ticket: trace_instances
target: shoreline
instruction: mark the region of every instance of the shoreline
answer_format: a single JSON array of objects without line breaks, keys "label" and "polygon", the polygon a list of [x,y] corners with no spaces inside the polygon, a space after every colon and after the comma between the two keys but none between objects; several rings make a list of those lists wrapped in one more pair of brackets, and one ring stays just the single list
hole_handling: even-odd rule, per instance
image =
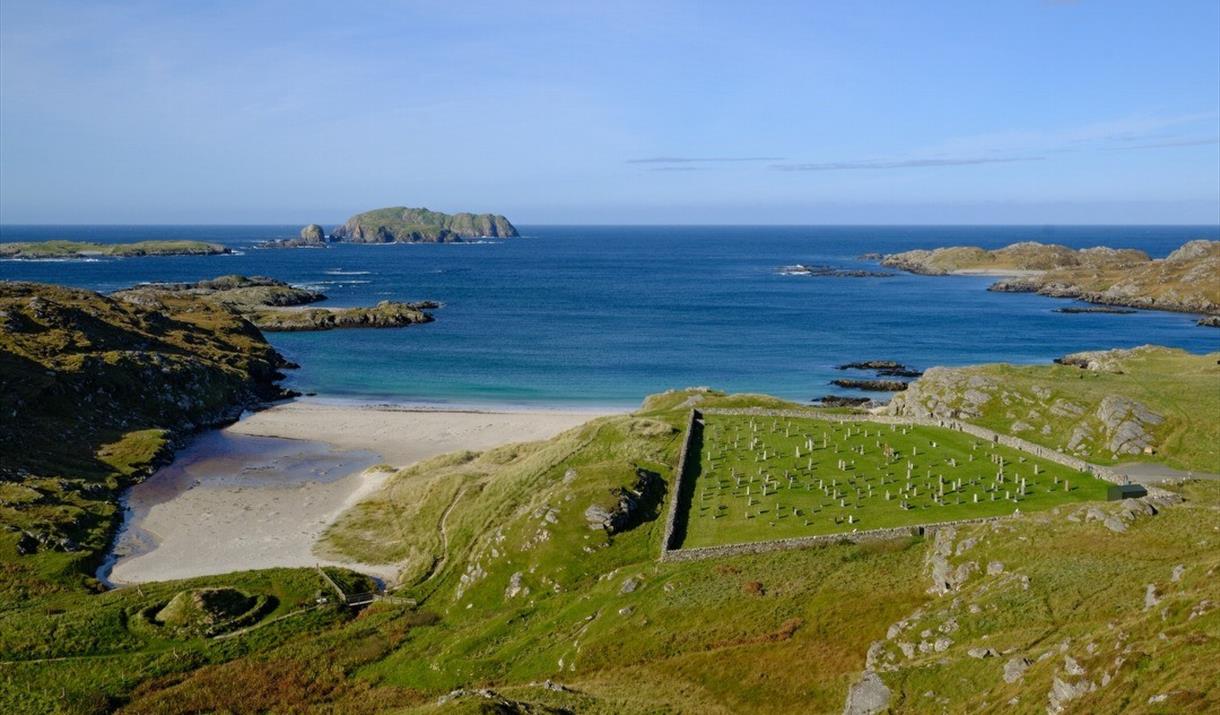
[{"label": "shoreline", "polygon": [[[393,395],[371,396],[314,393],[301,395],[269,403],[262,407],[244,412],[242,420],[248,415],[289,404],[315,405],[323,407],[392,412],[476,414],[500,415],[513,414],[562,414],[595,415],[625,414],[638,410],[644,397],[636,401],[619,403],[545,402],[495,402],[434,400],[415,398],[397,398]],[[284,385],[290,389],[301,389],[290,384]]]},{"label": "shoreline", "polygon": [[481,451],[505,444],[545,439],[612,412],[543,410],[489,411],[404,408],[400,405],[337,404],[325,399],[292,399],[249,413],[228,427],[199,434],[164,467],[123,494],[124,522],[97,575],[116,587],[273,567],[346,566],[392,583],[398,574],[395,564],[344,563],[322,558],[312,553],[319,537],[343,512],[377,492],[397,469],[438,455],[461,450]]}]

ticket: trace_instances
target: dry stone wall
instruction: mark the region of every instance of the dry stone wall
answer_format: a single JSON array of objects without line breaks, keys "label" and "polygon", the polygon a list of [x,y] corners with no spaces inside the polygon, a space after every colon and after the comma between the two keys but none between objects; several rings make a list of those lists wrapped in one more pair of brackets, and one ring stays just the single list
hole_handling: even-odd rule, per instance
[{"label": "dry stone wall", "polygon": [[815,419],[833,421],[936,427],[957,430],[984,440],[1022,451],[1110,482],[1121,483],[1126,481],[1111,470],[1013,436],[1002,434],[986,428],[956,420],[868,414],[829,414],[807,410],[773,410],[758,408],[709,408],[702,410],[691,410],[673,481],[669,508],[662,540],[661,561],[685,561],[731,555],[749,554],[842,542],[858,543],[933,532],[937,529],[965,524],[990,522],[1010,517],[994,516],[899,527],[707,547],[681,548],[674,541],[674,530],[683,500],[681,496],[697,422],[705,415],[753,416]]}]

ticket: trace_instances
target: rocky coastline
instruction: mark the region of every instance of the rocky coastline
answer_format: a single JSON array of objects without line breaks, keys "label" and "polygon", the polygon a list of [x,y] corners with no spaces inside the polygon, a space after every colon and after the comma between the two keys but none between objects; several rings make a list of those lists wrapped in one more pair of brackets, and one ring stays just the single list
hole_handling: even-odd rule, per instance
[{"label": "rocky coastline", "polygon": [[390,328],[430,322],[435,319],[427,310],[439,308],[440,304],[434,301],[407,302],[383,301],[372,307],[331,308],[311,306],[327,298],[324,294],[263,276],[228,275],[195,283],[173,283],[144,285],[114,293],[115,298],[149,307],[156,307],[165,296],[184,295],[201,299],[235,311],[263,331],[313,331],[343,328]]},{"label": "rocky coastline", "polygon": [[45,550],[82,554],[82,571],[88,571],[109,541],[121,514],[116,502],[120,492],[169,460],[182,437],[201,429],[233,422],[245,409],[293,395],[279,386],[283,369],[295,367],[266,342],[257,329],[230,309],[187,295],[167,296],[154,308],[88,291],[38,283],[0,282],[0,409],[6,417],[6,428],[0,431],[0,483],[13,482],[38,495],[37,499],[8,506],[24,513],[18,541],[22,554]]},{"label": "rocky coastline", "polygon": [[906,390],[910,383],[898,380],[859,378],[840,378],[829,381],[836,386],[851,389],[884,392],[896,392]]},{"label": "rocky coastline", "polygon": [[323,228],[318,224],[309,224],[301,229],[297,238],[287,239],[278,239],[262,242],[257,245],[258,248],[323,248],[327,246],[327,238]]},{"label": "rocky coastline", "polygon": [[[954,275],[987,274],[1006,276],[988,288],[995,292],[1032,293],[1130,309],[1146,309],[1205,314],[1199,325],[1210,325],[1209,318],[1220,315],[1220,241],[1196,240],[1185,244],[1162,259],[1151,259],[1142,251],[1101,247],[1076,250],[1063,246],[1026,242],[991,251],[975,247],[956,247],[911,251],[884,256],[881,264],[921,275]],[[1065,313],[1085,311],[1061,309]]]},{"label": "rocky coastline", "polygon": [[896,273],[890,272],[873,271],[860,269],[846,269],[825,265],[812,265],[797,264],[789,266],[785,266],[780,269],[781,275],[794,275],[814,277],[878,278],[888,278],[896,276]]}]

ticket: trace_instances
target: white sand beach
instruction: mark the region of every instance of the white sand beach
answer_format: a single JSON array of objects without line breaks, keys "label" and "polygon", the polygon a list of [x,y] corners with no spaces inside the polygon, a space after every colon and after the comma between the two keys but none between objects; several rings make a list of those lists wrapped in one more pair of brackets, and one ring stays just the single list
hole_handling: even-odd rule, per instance
[{"label": "white sand beach", "polygon": [[[185,578],[249,569],[333,563],[314,556],[311,550],[321,533],[346,509],[377,490],[390,473],[369,467],[382,463],[400,466],[459,449],[481,450],[506,443],[546,439],[609,411],[450,411],[301,400],[284,403],[248,416],[232,426],[196,437],[172,462],[126,495],[132,516],[118,543],[110,581],[117,585]],[[395,568],[384,565],[344,564],[391,582],[396,575]]]},{"label": "white sand beach", "polygon": [[432,456],[458,450],[482,450],[505,443],[546,439],[601,415],[610,414],[612,410],[447,410],[302,399],[251,414],[225,430],[235,434],[321,441],[343,449],[368,450],[379,454],[382,461],[398,466],[404,466]]}]

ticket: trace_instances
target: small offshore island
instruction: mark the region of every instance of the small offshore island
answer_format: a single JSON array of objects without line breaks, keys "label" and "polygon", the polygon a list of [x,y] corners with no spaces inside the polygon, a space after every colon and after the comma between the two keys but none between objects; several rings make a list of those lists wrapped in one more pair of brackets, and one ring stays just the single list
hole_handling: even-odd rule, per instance
[{"label": "small offshore island", "polygon": [[338,242],[374,244],[399,243],[459,243],[474,239],[519,237],[518,231],[508,219],[501,215],[467,213],[447,214],[426,209],[399,206],[378,209],[357,214],[332,230],[328,237],[320,224],[310,224],[304,227],[297,238],[263,242],[261,248],[315,248]]},{"label": "small offshore island", "polygon": [[111,244],[57,240],[49,241],[0,243],[0,258],[32,260],[89,258],[96,257],[122,257],[211,255],[230,254],[232,250],[220,244],[190,240],[158,240]]}]

